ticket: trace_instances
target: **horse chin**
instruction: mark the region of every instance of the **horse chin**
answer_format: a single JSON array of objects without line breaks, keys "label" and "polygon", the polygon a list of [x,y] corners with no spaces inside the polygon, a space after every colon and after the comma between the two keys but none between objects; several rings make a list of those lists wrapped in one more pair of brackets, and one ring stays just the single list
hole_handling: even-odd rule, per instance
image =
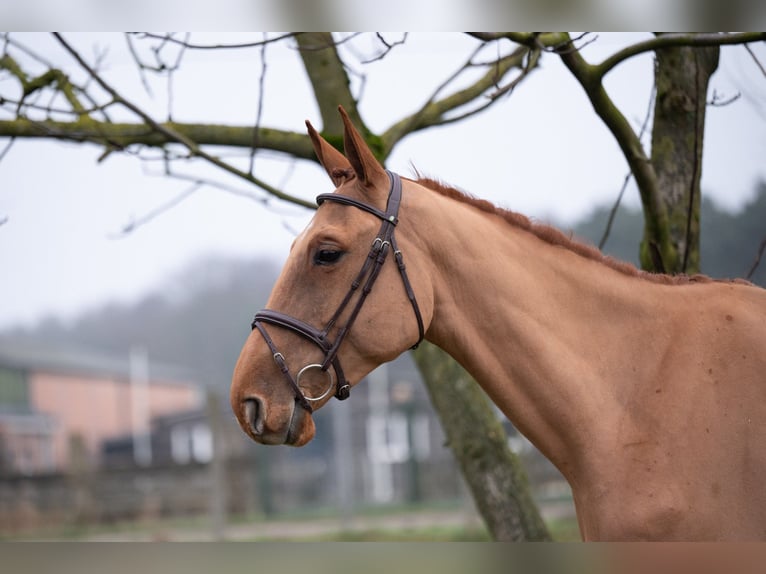
[{"label": "horse chin", "polygon": [[296,405],[293,412],[287,432],[284,443],[286,445],[297,447],[303,446],[309,442],[314,438],[316,430],[315,424],[310,413],[297,405]]}]

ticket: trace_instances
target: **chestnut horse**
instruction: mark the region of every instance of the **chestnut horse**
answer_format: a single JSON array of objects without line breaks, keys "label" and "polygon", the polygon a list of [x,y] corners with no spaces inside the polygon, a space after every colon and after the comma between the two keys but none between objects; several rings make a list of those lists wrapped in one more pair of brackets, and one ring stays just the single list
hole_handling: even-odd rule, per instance
[{"label": "chestnut horse", "polygon": [[304,445],[315,433],[311,412],[335,396],[346,398],[349,389],[380,364],[395,358],[423,337],[447,351],[468,370],[507,417],[558,467],[572,487],[581,533],[585,539],[764,539],[766,530],[766,290],[745,283],[647,274],[567,238],[561,233],[427,179],[403,179],[383,169],[343,111],[345,155],[336,150],[306,122],[318,157],[338,190],[319,197],[320,206],[308,227],[297,237],[265,310],[257,315],[232,377],[231,405],[243,430],[258,443]]}]

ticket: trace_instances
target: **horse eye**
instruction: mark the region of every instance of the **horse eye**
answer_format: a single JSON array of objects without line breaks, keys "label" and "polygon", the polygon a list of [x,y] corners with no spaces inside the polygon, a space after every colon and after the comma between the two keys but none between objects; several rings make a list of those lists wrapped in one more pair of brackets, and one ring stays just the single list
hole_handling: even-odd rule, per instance
[{"label": "horse eye", "polygon": [[317,265],[331,265],[337,262],[344,254],[344,252],[339,250],[322,249],[317,251],[314,258],[314,263]]}]

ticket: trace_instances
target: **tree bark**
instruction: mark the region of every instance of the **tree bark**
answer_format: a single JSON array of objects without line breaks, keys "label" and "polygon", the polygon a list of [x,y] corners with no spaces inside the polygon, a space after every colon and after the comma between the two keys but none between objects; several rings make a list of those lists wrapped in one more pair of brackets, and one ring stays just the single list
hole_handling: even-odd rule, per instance
[{"label": "tree bark", "polygon": [[[140,145],[160,147],[175,141],[145,124],[137,123],[118,123],[96,120],[88,117],[84,119],[67,121],[46,120],[38,121],[22,118],[0,121],[0,137],[54,139],[66,140],[79,143],[90,142],[118,149],[126,148],[132,145]],[[305,134],[269,128],[259,128],[256,139],[253,126],[234,126],[230,125],[169,122],[159,124],[171,129],[193,141],[200,146],[219,146],[249,148],[257,138],[259,149],[265,149],[281,152],[300,159],[315,159],[313,148],[309,139]]]},{"label": "tree bark", "polygon": [[366,134],[367,130],[358,112],[356,102],[350,90],[349,78],[338,53],[334,38],[330,32],[297,33],[296,38],[299,48],[300,54],[313,89],[323,122],[322,131],[331,134],[343,133],[343,125],[337,110],[339,105],[343,106],[361,133]]},{"label": "tree bark", "polygon": [[656,256],[652,258],[653,244],[657,245],[657,238],[653,231],[656,227],[645,211],[646,226],[641,246],[641,264],[644,269],[669,273],[696,273],[700,270],[699,247],[699,233],[701,194],[700,185],[707,89],[710,77],[718,67],[719,47],[692,48],[687,46],[657,49],[655,73],[656,95],[652,136],[651,163],[657,178],[657,189],[666,214],[667,234],[670,238],[671,250],[665,253],[662,262],[663,269],[658,269]]},{"label": "tree bark", "polygon": [[436,346],[423,342],[413,355],[427,387],[433,405],[438,414],[447,437],[447,442],[460,467],[479,511],[493,539],[499,541],[537,541],[550,540],[550,534],[529,492],[528,480],[519,459],[509,448],[505,430],[484,393],[475,381],[450,357]]}]

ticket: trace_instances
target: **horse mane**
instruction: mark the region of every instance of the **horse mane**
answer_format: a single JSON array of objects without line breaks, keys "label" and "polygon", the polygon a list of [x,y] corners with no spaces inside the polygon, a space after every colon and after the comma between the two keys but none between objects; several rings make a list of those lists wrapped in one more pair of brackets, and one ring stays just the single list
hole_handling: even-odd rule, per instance
[{"label": "horse mane", "polygon": [[599,262],[625,275],[637,277],[656,283],[672,285],[696,283],[725,282],[747,284],[751,284],[743,279],[717,280],[701,274],[688,275],[684,274],[674,275],[647,272],[638,268],[632,264],[604,254],[594,246],[574,239],[553,226],[534,222],[529,218],[516,212],[498,207],[486,200],[481,199],[431,178],[418,175],[415,182],[446,197],[474,207],[483,212],[499,216],[513,226],[531,233],[548,244],[565,248],[587,259]]}]

